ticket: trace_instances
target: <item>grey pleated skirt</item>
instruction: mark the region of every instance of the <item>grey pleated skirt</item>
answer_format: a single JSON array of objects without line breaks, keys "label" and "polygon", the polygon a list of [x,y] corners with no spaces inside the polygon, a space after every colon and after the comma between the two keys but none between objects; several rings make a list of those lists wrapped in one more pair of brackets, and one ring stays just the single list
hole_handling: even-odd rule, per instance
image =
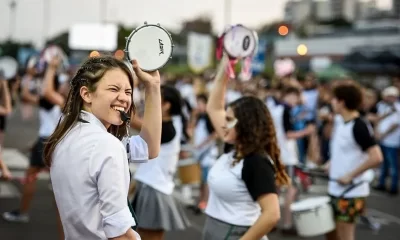
[{"label": "grey pleated skirt", "polygon": [[[207,217],[205,223],[203,230],[202,236],[202,240],[238,240],[247,232],[250,227],[232,225],[218,220],[211,217]],[[259,240],[268,240],[268,236],[264,236],[264,237]]]},{"label": "grey pleated skirt", "polygon": [[183,230],[190,226],[190,222],[185,213],[182,204],[176,200],[173,196],[164,194],[145,184],[138,181],[136,185],[135,193],[132,205],[138,220],[138,227],[141,228],[151,230],[162,230],[166,231],[177,230]]}]

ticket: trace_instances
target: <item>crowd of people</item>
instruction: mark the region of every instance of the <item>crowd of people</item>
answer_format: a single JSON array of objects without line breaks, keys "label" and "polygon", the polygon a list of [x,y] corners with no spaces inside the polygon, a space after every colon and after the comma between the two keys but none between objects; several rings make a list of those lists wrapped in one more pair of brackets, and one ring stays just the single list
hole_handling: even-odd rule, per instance
[{"label": "crowd of people", "polygon": [[[296,234],[290,207],[297,199],[299,191],[307,188],[309,184],[296,171],[298,165],[322,169],[335,181],[329,182],[327,192],[331,197],[337,229],[327,235],[327,240],[353,240],[355,236],[355,222],[358,216],[365,216],[366,200],[370,192],[369,173],[378,169],[378,182],[374,188],[392,195],[398,194],[398,151],[400,147],[400,103],[399,99],[400,79],[394,79],[391,85],[380,92],[349,79],[320,83],[312,73],[302,78],[291,73],[270,81],[258,77],[246,82],[230,79],[226,71],[228,62],[225,56],[219,64],[214,77],[208,79],[199,77],[181,76],[171,79],[157,72],[143,72],[137,62],[128,63],[111,56],[89,57],[74,74],[59,71],[60,59],[56,57],[41,71],[34,65],[27,64],[21,78],[1,80],[0,137],[2,145],[6,120],[16,102],[20,101],[22,110],[36,105],[39,112],[39,124],[38,139],[32,148],[29,167],[26,172],[20,205],[14,210],[3,213],[3,219],[12,222],[29,222],[29,210],[35,190],[35,183],[40,172],[49,170],[58,216],[60,239],[130,239],[161,240],[167,231],[185,229],[191,225],[181,203],[173,197],[179,162],[187,145],[201,170],[201,193],[196,206],[207,215],[202,238],[208,240],[235,239],[265,239],[282,218],[281,230],[283,234]],[[1,178],[12,179],[11,173],[0,159]],[[283,195],[285,200],[281,213],[278,195]],[[129,164],[137,165],[136,173],[130,174]],[[354,188],[346,192],[346,185],[357,183]],[[136,129],[139,135],[130,135],[130,129]],[[129,199],[129,188],[134,195]]]}]

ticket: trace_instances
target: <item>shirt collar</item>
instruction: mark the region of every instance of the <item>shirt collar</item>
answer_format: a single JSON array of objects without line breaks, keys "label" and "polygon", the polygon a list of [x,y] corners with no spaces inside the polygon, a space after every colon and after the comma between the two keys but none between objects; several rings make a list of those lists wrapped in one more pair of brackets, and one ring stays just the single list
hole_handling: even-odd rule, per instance
[{"label": "shirt collar", "polygon": [[98,126],[106,131],[107,131],[107,129],[101,121],[95,116],[91,113],[83,110],[81,110],[80,119],[81,119],[90,123]]}]

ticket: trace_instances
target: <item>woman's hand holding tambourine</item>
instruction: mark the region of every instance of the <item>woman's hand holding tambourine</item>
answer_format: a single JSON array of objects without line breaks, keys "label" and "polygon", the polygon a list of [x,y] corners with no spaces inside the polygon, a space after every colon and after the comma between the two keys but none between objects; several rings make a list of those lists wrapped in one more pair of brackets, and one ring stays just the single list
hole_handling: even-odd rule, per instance
[{"label": "woman's hand holding tambourine", "polygon": [[149,86],[159,86],[161,83],[160,75],[158,70],[150,72],[146,72],[142,70],[141,69],[138,62],[135,60],[132,61],[133,70],[134,70],[136,75],[138,78],[144,85]]}]

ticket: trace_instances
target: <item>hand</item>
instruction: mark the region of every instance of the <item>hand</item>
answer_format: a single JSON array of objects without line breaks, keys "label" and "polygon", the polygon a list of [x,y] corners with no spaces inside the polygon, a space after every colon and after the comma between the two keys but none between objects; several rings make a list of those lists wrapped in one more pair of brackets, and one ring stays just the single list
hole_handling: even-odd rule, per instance
[{"label": "hand", "polygon": [[57,69],[61,62],[61,57],[58,55],[56,55],[56,57],[55,55],[49,63],[49,67],[51,67],[55,69]]},{"label": "hand", "polygon": [[10,180],[12,178],[12,174],[11,173],[8,169],[6,169],[2,170],[2,172],[1,179],[8,180]]},{"label": "hand", "polygon": [[328,173],[330,168],[330,161],[327,162],[323,165],[319,168],[326,173]]},{"label": "hand", "polygon": [[353,178],[351,176],[347,175],[338,179],[338,183],[342,185],[348,185],[352,182]]},{"label": "hand", "polygon": [[133,69],[135,72],[135,73],[138,78],[143,84],[147,86],[150,85],[157,85],[159,86],[161,82],[160,75],[158,70],[151,72],[146,72],[142,71],[137,61],[133,59],[132,63]]}]

